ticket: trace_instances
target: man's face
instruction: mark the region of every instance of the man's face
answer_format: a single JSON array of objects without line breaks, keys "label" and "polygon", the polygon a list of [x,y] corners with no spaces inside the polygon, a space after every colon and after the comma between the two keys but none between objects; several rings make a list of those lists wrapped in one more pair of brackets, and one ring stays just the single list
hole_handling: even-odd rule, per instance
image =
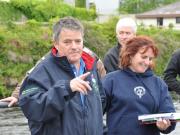
[{"label": "man's face", "polygon": [[68,60],[71,64],[76,64],[80,62],[81,54],[82,56],[83,46],[83,36],[81,32],[79,31],[67,29],[63,29],[60,34],[59,37],[59,42],[54,44],[54,45],[58,51],[58,52],[60,56],[66,56]]},{"label": "man's face", "polygon": [[126,45],[127,41],[131,39],[136,36],[135,33],[132,28],[127,26],[122,26],[124,27],[121,27],[117,34],[117,38],[119,43],[123,46]]}]

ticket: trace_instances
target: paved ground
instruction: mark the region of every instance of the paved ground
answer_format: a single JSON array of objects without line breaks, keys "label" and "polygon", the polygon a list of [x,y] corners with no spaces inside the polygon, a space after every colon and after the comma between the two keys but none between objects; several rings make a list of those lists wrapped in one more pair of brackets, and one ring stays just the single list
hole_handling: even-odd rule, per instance
[{"label": "paved ground", "polygon": [[[0,108],[0,135],[30,135],[29,129],[27,125],[27,121],[18,107],[15,107],[11,108]],[[178,122],[176,128],[172,133],[168,134],[169,135],[180,135],[180,122]],[[180,112],[180,102],[179,102],[175,104],[175,105],[177,112]],[[160,134],[163,135],[165,134]]]}]

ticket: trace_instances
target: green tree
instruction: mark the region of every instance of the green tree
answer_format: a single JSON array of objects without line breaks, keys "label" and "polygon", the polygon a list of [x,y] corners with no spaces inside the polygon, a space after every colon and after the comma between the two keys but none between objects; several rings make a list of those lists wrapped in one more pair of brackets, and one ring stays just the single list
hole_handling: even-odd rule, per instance
[{"label": "green tree", "polygon": [[179,1],[177,0],[121,0],[119,10],[120,13],[140,13],[151,10],[155,8],[160,7],[160,6],[169,4],[175,2]]},{"label": "green tree", "polygon": [[75,3],[76,8],[77,7],[82,7],[83,9],[86,5],[86,0],[76,0]]}]

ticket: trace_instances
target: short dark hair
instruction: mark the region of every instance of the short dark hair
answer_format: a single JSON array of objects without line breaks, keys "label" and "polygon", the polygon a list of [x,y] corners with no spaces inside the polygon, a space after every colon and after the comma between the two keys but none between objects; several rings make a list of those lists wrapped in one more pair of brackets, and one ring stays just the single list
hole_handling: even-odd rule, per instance
[{"label": "short dark hair", "polygon": [[72,30],[79,31],[83,34],[81,35],[84,36],[84,28],[80,21],[79,20],[72,17],[63,17],[65,18],[61,18],[53,27],[53,41],[58,42],[59,40],[59,36],[62,30],[63,29],[67,29]]},{"label": "short dark hair", "polygon": [[[145,48],[144,52],[142,53],[144,53],[150,48],[152,49],[155,57],[155,59],[158,55],[158,49],[155,45],[154,41],[149,37],[145,36],[138,36],[136,37],[135,37],[128,41],[127,43],[121,50],[119,58],[119,67],[123,69],[128,68],[130,66],[131,62],[131,57],[135,56],[135,55],[141,48]],[[154,66],[154,61],[152,65],[150,65],[151,70]]]}]

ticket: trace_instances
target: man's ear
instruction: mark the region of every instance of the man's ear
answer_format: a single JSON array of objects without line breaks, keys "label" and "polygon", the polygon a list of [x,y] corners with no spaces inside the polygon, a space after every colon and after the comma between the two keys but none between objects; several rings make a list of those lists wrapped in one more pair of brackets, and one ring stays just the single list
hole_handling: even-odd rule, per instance
[{"label": "man's ear", "polygon": [[58,51],[58,43],[54,41],[53,40],[53,45]]},{"label": "man's ear", "polygon": [[116,40],[118,40],[118,34],[116,32]]}]

